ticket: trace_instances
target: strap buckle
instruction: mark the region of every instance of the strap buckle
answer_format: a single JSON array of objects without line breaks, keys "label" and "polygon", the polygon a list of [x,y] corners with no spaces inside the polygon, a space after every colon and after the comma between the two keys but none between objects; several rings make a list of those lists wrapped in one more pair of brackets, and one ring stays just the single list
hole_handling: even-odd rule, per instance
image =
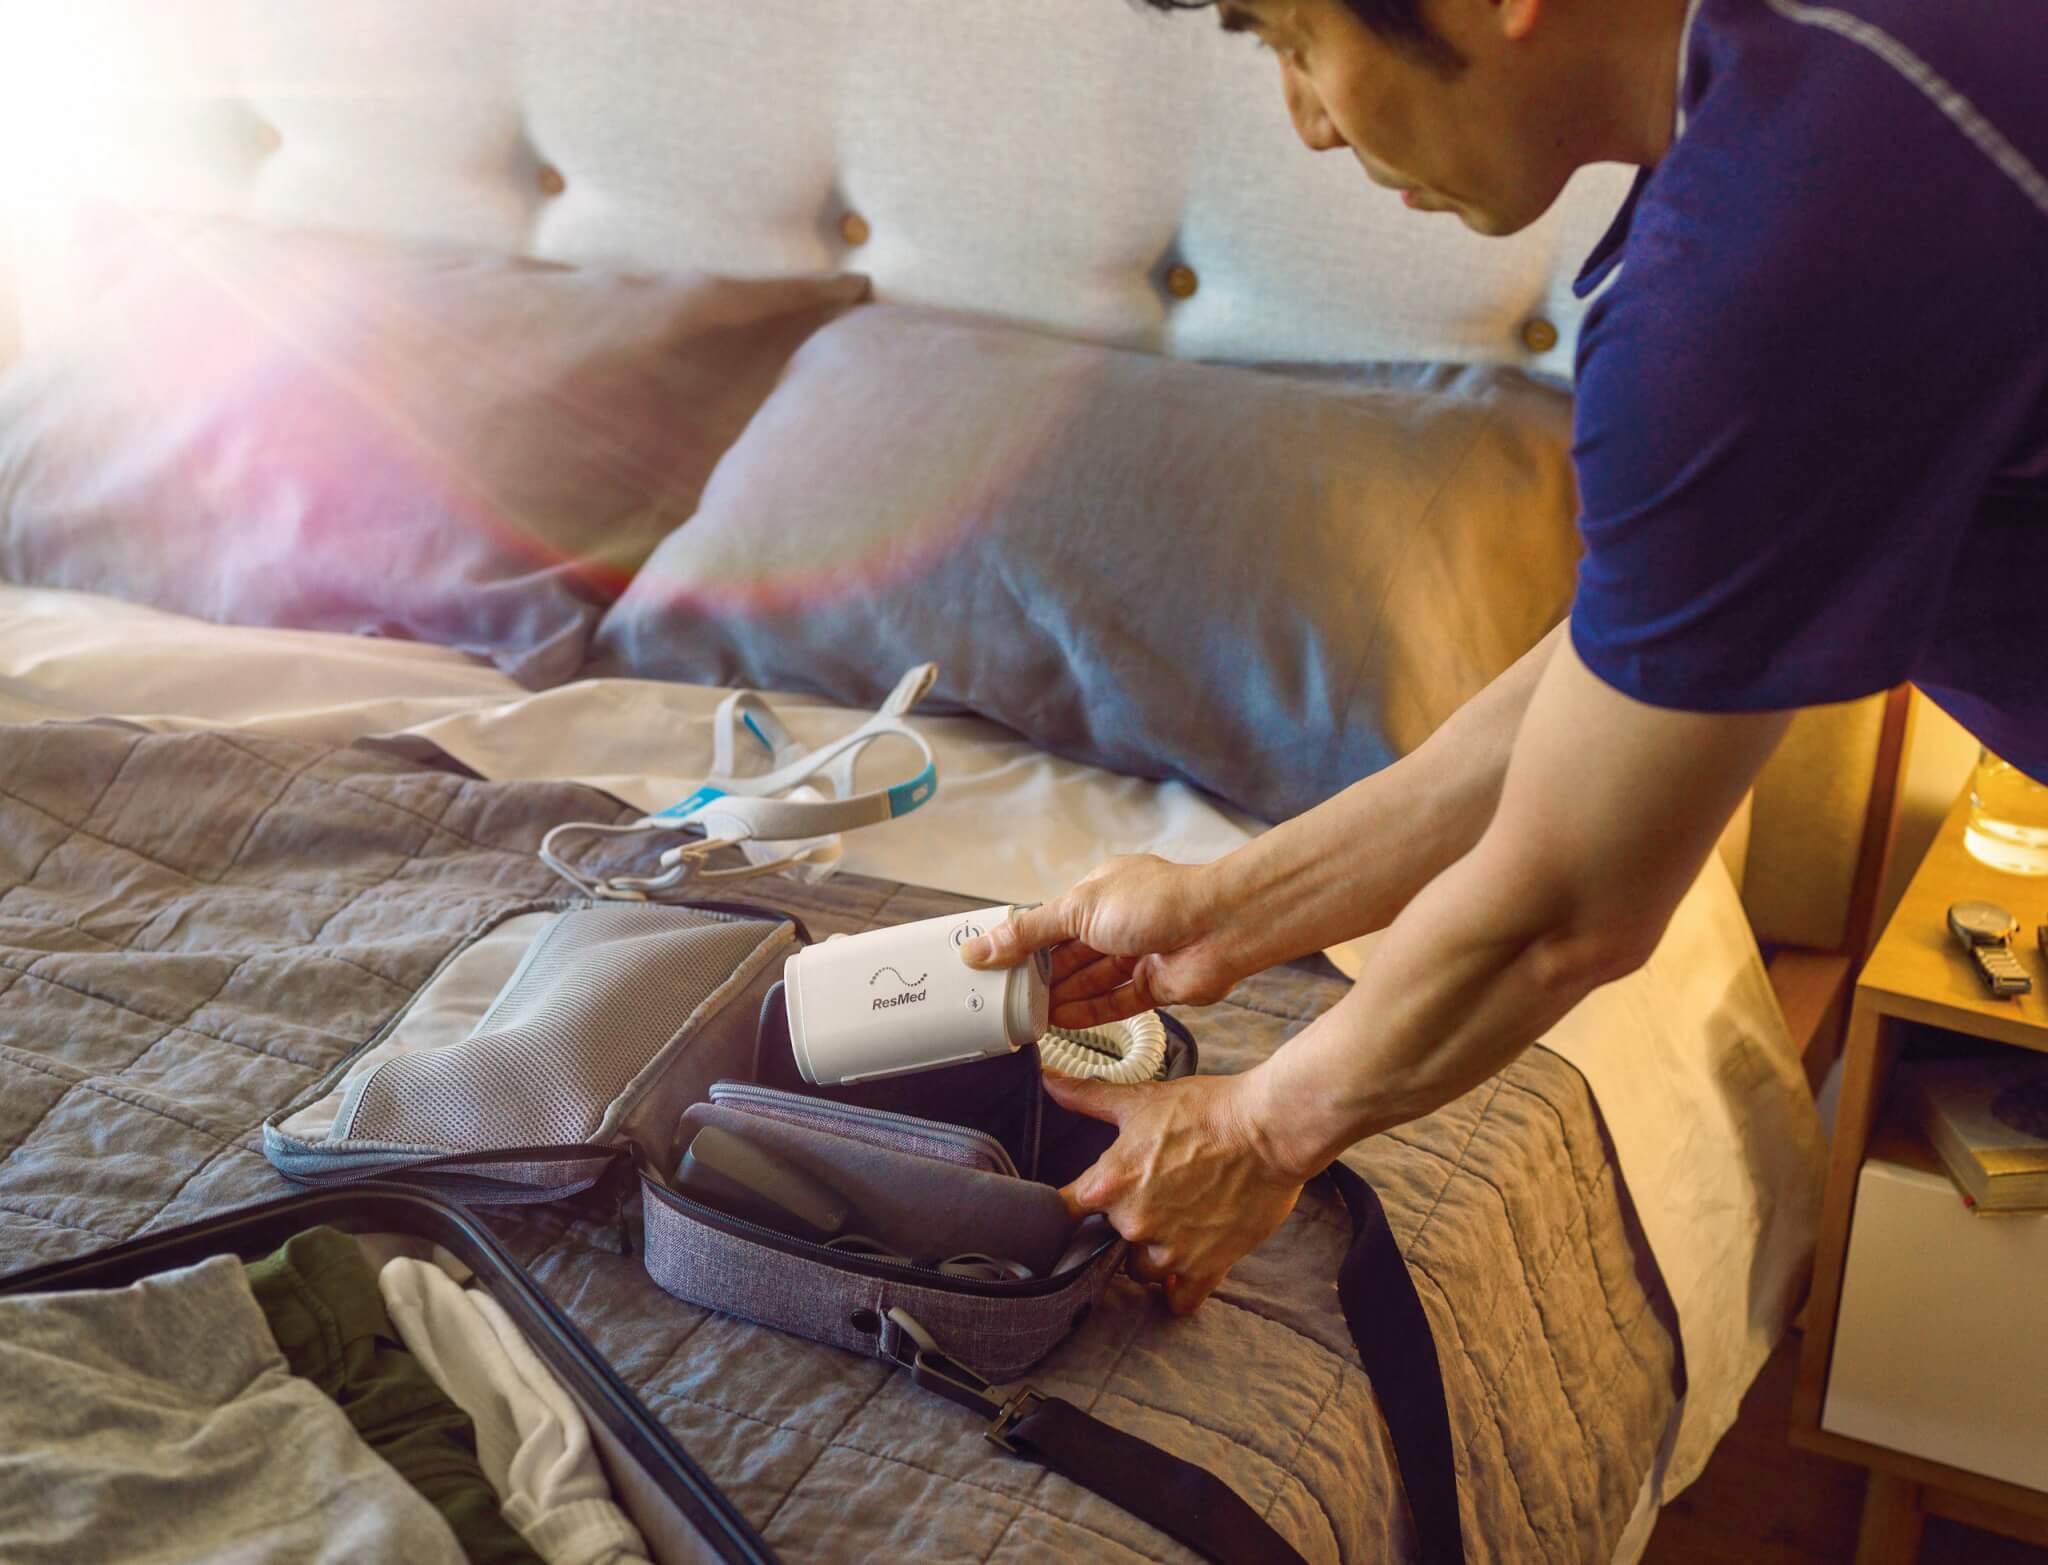
[{"label": "strap buckle", "polygon": [[1048,1398],[1034,1387],[1025,1385],[998,1404],[987,1380],[946,1353],[927,1329],[903,1308],[894,1306],[887,1313],[887,1320],[896,1327],[895,1340],[888,1355],[909,1369],[915,1382],[974,1412],[994,1415],[984,1433],[986,1439],[1012,1455],[1025,1454],[1011,1437],[1018,1424],[1035,1412]]},{"label": "strap buckle", "polygon": [[986,1439],[1010,1454],[1021,1455],[1018,1447],[1010,1437],[1017,1425],[1030,1416],[1046,1401],[1046,1397],[1034,1387],[1026,1385],[1009,1397],[984,1433]]},{"label": "strap buckle", "polygon": [[908,1311],[898,1306],[887,1310],[886,1321],[897,1329],[883,1343],[885,1355],[910,1370],[914,1382],[975,1413],[1000,1413],[1001,1405],[989,1394],[991,1387],[987,1380],[945,1352],[933,1336]]}]

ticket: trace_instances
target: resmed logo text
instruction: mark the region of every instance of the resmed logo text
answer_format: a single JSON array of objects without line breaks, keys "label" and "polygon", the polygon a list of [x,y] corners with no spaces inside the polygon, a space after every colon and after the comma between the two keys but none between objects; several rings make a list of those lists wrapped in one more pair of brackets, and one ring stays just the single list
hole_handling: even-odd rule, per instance
[{"label": "resmed logo text", "polygon": [[886,1009],[923,1001],[928,991],[924,989],[918,989],[913,992],[910,985],[923,983],[928,975],[922,973],[916,981],[909,979],[893,966],[885,965],[877,970],[870,980],[871,989],[885,973],[893,975],[898,983],[903,985],[903,990],[894,996],[874,998],[872,1002],[872,1009]]}]

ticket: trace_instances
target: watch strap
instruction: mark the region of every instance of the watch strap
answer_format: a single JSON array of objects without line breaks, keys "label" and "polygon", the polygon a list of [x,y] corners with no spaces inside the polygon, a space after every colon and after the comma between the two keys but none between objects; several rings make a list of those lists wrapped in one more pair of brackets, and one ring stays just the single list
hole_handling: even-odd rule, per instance
[{"label": "watch strap", "polygon": [[2031,979],[2007,943],[1973,945],[1970,951],[1972,963],[1988,990],[1995,996],[2003,998],[2032,992]]}]

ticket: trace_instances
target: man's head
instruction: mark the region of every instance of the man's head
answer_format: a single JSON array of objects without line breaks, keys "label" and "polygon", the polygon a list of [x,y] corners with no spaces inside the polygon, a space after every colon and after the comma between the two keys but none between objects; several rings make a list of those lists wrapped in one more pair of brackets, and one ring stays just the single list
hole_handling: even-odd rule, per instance
[{"label": "man's head", "polygon": [[1474,231],[1501,236],[1524,228],[1547,210],[1577,166],[1610,157],[1654,162],[1668,136],[1683,0],[1657,0],[1642,6],[1600,4],[1593,0],[1147,0],[1162,11],[1214,7],[1225,31],[1253,36],[1279,60],[1283,93],[1299,136],[1314,151],[1349,149],[1372,181],[1400,192],[1413,209],[1453,212]]}]

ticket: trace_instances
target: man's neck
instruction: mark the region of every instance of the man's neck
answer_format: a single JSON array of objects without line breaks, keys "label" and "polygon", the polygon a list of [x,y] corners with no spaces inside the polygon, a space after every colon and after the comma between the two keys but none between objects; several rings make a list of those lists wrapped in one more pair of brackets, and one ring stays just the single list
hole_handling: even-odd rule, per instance
[{"label": "man's neck", "polygon": [[1688,0],[1610,0],[1596,7],[1602,46],[1593,57],[1597,88],[1585,101],[1604,105],[1607,111],[1589,129],[1587,162],[1616,161],[1650,167],[1662,159],[1675,139],[1682,50],[1689,11]]}]

